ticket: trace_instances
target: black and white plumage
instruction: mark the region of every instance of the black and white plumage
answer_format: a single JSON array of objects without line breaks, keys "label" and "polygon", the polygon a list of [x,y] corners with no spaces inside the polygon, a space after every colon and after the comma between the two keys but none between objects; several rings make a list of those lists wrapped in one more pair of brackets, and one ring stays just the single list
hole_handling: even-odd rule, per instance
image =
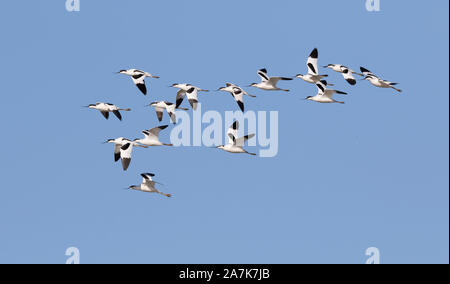
[{"label": "black and white plumage", "polygon": [[145,81],[145,78],[150,77],[148,78],[153,78],[157,79],[161,77],[155,76],[151,74],[141,70],[135,69],[130,69],[128,70],[122,70],[118,72],[118,73],[130,76],[131,77],[133,82],[144,95],[148,94],[147,93],[147,89]]},{"label": "black and white plumage", "polygon": [[105,119],[109,119],[109,113],[111,112],[120,120],[122,120],[122,116],[120,112],[121,111],[131,111],[131,109],[127,108],[122,109],[113,104],[109,103],[105,103],[99,102],[97,103],[88,105],[87,108],[98,110],[105,118]]},{"label": "black and white plumage", "polygon": [[243,96],[246,95],[252,97],[257,97],[249,94],[240,87],[234,84],[230,83],[226,83],[226,87],[222,87],[217,90],[220,91],[224,91],[230,93],[233,97],[237,103],[242,112],[246,111],[245,110],[244,101]]},{"label": "black and white plumage", "polygon": [[246,135],[246,136],[238,138],[239,122],[235,121],[230,127],[227,132],[227,135],[229,139],[229,143],[226,145],[222,145],[215,147],[217,148],[225,151],[230,153],[247,154],[254,156],[257,154],[247,152],[243,147],[246,141],[255,137],[255,134]]},{"label": "black and white plumage", "polygon": [[176,102],[176,108],[179,108],[185,97],[187,95],[190,104],[193,109],[195,110],[197,109],[198,101],[198,93],[201,92],[209,92],[209,90],[202,89],[197,87],[190,84],[180,84],[177,83],[170,86],[179,89],[178,93],[177,91]]},{"label": "black and white plumage", "polygon": [[143,146],[138,144],[136,141],[132,141],[128,139],[121,137],[120,138],[114,139],[110,139],[105,142],[106,143],[114,144],[114,161],[116,162],[120,160],[122,160],[122,167],[125,172],[128,168],[130,164],[132,151],[135,146],[140,147],[147,148],[147,146]]},{"label": "black and white plumage", "polygon": [[257,73],[259,77],[260,75],[261,81],[261,83],[253,83],[249,86],[264,90],[271,91],[282,91],[289,92],[289,90],[287,89],[282,89],[278,87],[277,86],[278,82],[282,80],[284,81],[293,80],[292,78],[282,77],[269,77],[268,74],[267,69],[263,68],[265,69],[260,69]]},{"label": "black and white plumage", "polygon": [[168,125],[163,125],[165,126],[161,126],[153,128],[149,130],[145,130],[141,133],[146,137],[143,139],[138,139],[134,141],[142,145],[149,146],[174,146],[171,144],[167,144],[160,142],[159,138],[159,134],[160,132],[168,127]]},{"label": "black and white plumage", "polygon": [[380,78],[373,73],[367,69],[363,67],[360,67],[361,72],[362,72],[365,77],[364,80],[365,80],[369,81],[372,85],[381,88],[391,88],[397,91],[398,92],[402,92],[402,90],[395,87],[399,83],[395,83],[384,80]]},{"label": "black and white plumage", "polygon": [[173,124],[176,124],[176,117],[175,113],[176,109],[187,110],[189,109],[184,108],[176,108],[176,105],[170,102],[162,101],[158,101],[160,102],[154,102],[149,105],[149,106],[154,107],[159,121],[161,122],[163,118],[164,111],[166,111],[169,115]]},{"label": "black and white plumage", "polygon": [[157,189],[156,188],[155,186],[157,182],[153,181],[153,177],[156,175],[152,173],[143,173],[141,175],[143,179],[141,185],[133,185],[129,187],[129,189],[149,193],[156,193],[170,198],[173,195],[164,193]]},{"label": "black and white plumage", "polygon": [[307,63],[308,72],[306,75],[300,74],[296,75],[296,78],[299,78],[309,83],[315,84],[321,80],[326,77],[328,77],[328,75],[319,75],[318,62],[318,56],[319,56],[317,47],[311,53],[308,58]]},{"label": "black and white plumage", "polygon": [[316,85],[318,89],[318,94],[315,96],[309,96],[305,99],[321,103],[338,103],[343,104],[346,102],[338,101],[334,100],[333,97],[334,94],[347,95],[347,93],[340,91],[329,89],[327,89],[327,82],[325,80],[319,81]]},{"label": "black and white plumage", "polygon": [[326,66],[324,66],[324,68],[328,68],[334,71],[342,74],[344,78],[349,84],[353,86],[356,85],[357,82],[353,74],[356,74],[360,76],[363,76],[363,74],[358,73],[343,65],[337,64],[329,64]]}]

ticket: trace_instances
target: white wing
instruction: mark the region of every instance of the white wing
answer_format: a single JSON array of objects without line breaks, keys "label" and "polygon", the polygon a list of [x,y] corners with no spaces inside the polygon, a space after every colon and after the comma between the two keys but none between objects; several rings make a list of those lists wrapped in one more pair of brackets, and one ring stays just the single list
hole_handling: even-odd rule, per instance
[{"label": "white wing", "polygon": [[183,101],[186,94],[186,91],[185,91],[181,89],[177,92],[176,101],[176,107],[179,107]]},{"label": "white wing", "polygon": [[144,95],[147,94],[147,89],[145,83],[145,75],[143,74],[132,75],[131,77],[134,83]]},{"label": "white wing", "polygon": [[316,83],[316,85],[318,89],[318,94],[316,95],[324,95],[326,91],[326,81],[320,81]]},{"label": "white wing", "polygon": [[122,165],[125,172],[128,168],[130,164],[131,160],[131,156],[133,148],[133,143],[131,142],[126,142],[121,148],[120,152],[122,160]]},{"label": "white wing", "polygon": [[233,92],[233,96],[240,108],[243,113],[245,110],[243,99],[243,95],[244,93],[241,88],[237,87],[234,87]]},{"label": "white wing", "polygon": [[307,60],[308,74],[314,75],[318,75],[318,51],[316,47],[311,53]]},{"label": "white wing", "polygon": [[238,139],[235,139],[233,143],[235,146],[239,147],[243,147],[246,141],[253,138],[254,136],[255,138],[255,134],[251,134],[246,136],[245,136]]},{"label": "white wing", "polygon": [[227,135],[229,138],[229,144],[234,144],[234,141],[238,134],[239,126],[239,122],[237,121],[235,121],[230,127],[228,130]]},{"label": "white wing", "polygon": [[360,67],[360,69],[364,76],[366,76],[378,78],[378,76],[377,76],[373,73],[367,69],[363,67]]},{"label": "white wing", "polygon": [[258,74],[261,78],[262,82],[266,82],[270,80],[269,76],[267,75],[267,71],[266,69],[262,69],[258,71]]},{"label": "white wing", "polygon": [[342,74],[345,80],[351,85],[356,85],[356,80],[353,74],[352,70],[349,69],[344,67],[343,69],[342,67]]},{"label": "white wing", "polygon": [[197,109],[198,101],[198,89],[194,87],[192,87],[187,91],[187,95],[189,102],[190,103],[192,108],[195,110]]},{"label": "white wing", "polygon": [[163,125],[165,126],[156,127],[149,130],[145,130],[142,132],[145,136],[146,139],[151,140],[156,142],[159,141],[159,135],[160,131],[165,129],[169,126],[167,125]]}]

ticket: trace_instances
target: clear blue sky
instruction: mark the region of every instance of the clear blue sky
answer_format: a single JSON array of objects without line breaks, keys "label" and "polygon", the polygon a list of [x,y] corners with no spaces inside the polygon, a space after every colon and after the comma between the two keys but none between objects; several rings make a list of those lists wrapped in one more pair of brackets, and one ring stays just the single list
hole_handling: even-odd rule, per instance
[{"label": "clear blue sky", "polygon": [[[2,1],[0,13],[1,44],[0,49],[1,138],[0,221],[0,263],[65,263],[65,249],[73,245],[80,249],[82,263],[365,263],[367,247],[379,247],[383,263],[448,263],[449,259],[449,126],[448,1],[381,1],[382,12],[367,13],[364,1],[214,1],[130,1],[82,0],[80,13],[66,13],[64,1]],[[175,92],[166,85],[177,82],[189,82],[205,88],[216,89],[228,81],[244,85],[257,81],[256,70],[265,66],[271,74],[289,76],[306,71],[305,59],[314,47],[320,48],[319,64],[342,63],[357,69],[362,65],[387,79],[400,82],[404,93],[398,96],[393,90],[376,89],[364,81],[352,88],[337,74],[328,72],[338,88],[349,93],[345,105],[322,105],[300,100],[317,92],[315,87],[299,80],[282,84],[292,89],[290,94],[253,91],[259,98],[246,100],[248,110],[279,110],[280,148],[278,156],[271,159],[234,155],[210,149],[188,148],[138,150],[127,174],[112,162],[112,146],[100,144],[109,137],[140,137],[140,130],[158,125],[155,114],[142,106],[155,100],[174,100]],[[140,182],[140,172],[155,172],[167,191],[176,196],[172,199],[121,190],[126,186]],[[112,73],[130,67],[142,68],[163,77],[151,85],[148,97],[141,96],[128,78]],[[99,100],[133,108],[123,121],[105,120],[99,114],[80,107]],[[211,93],[201,95],[204,109],[223,111],[238,109],[228,94]],[[168,141],[168,132],[162,134],[162,140]]]}]

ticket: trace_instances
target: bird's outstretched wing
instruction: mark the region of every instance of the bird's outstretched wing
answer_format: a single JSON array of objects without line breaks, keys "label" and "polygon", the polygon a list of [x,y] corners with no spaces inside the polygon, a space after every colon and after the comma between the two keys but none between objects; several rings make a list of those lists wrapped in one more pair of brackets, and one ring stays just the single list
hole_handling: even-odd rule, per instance
[{"label": "bird's outstretched wing", "polygon": [[169,126],[167,125],[163,125],[165,126],[161,126],[153,128],[149,130],[146,130],[142,131],[146,138],[157,141],[159,140],[159,135],[160,131],[161,131],[167,128]]},{"label": "bird's outstretched wing", "polygon": [[267,69],[263,68],[265,69],[260,69],[258,72],[258,74],[261,78],[262,82],[266,82],[270,80],[269,76],[267,74]]},{"label": "bird's outstretched wing", "polygon": [[353,76],[353,72],[349,69],[344,67],[342,70],[342,74],[344,78],[349,84],[353,86],[357,84],[355,77]]},{"label": "bird's outstretched wing", "polygon": [[243,137],[237,139],[233,139],[233,144],[238,147],[243,147],[246,141],[248,141],[248,140],[253,138],[254,136],[255,138],[255,134],[249,134],[251,135],[247,135]]},{"label": "bird's outstretched wing", "polygon": [[198,91],[194,86],[187,91],[187,94],[188,100],[190,104],[194,111],[195,109],[196,111],[198,104]]},{"label": "bird's outstretched wing", "polygon": [[133,148],[133,144],[130,142],[128,142],[121,147],[120,152],[121,157],[122,161],[123,170],[126,171],[128,168],[131,162],[131,156]]},{"label": "bird's outstretched wing", "polygon": [[180,90],[177,92],[176,101],[176,108],[178,108],[182,103],[186,95],[186,91],[182,90]]},{"label": "bird's outstretched wing", "polygon": [[143,74],[139,74],[131,76],[132,79],[134,84],[136,85],[141,92],[145,95],[147,94],[147,89],[145,83],[145,75]]},{"label": "bird's outstretched wing", "polygon": [[230,127],[227,132],[228,137],[230,138],[229,141],[230,144],[233,144],[236,137],[237,137],[239,128],[239,122],[237,121],[235,121]]},{"label": "bird's outstretched wing", "polygon": [[318,51],[316,47],[311,53],[307,60],[308,74],[313,75],[318,75]]}]

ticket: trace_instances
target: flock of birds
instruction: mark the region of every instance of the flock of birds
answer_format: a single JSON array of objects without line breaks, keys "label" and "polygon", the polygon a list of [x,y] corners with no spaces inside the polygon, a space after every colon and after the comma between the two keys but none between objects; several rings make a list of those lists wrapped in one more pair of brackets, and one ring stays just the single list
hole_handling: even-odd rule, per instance
[{"label": "flock of birds", "polygon": [[[280,91],[289,92],[289,89],[282,89],[277,86],[280,81],[290,81],[297,78],[316,85],[318,92],[315,96],[309,96],[304,99],[320,103],[344,103],[333,98],[334,94],[345,95],[348,93],[328,88],[333,85],[324,80],[328,75],[319,75],[318,62],[318,51],[316,47],[308,57],[307,62],[308,74],[299,74],[294,77],[270,77],[266,69],[261,69],[257,73],[261,79],[261,83],[253,83],[248,86],[268,91]],[[109,139],[105,143],[114,144],[114,162],[121,160],[123,170],[127,171],[131,162],[133,147],[145,148],[159,146],[172,146],[174,145],[161,142],[159,138],[160,132],[169,126],[165,125],[142,131],[144,138],[131,140],[126,138]],[[189,110],[186,108],[182,108],[181,105],[186,96],[193,111],[197,110],[199,93],[210,91],[188,84],[174,84],[170,87],[178,89],[175,103],[164,101],[152,102],[149,106],[155,109],[159,123],[163,120],[164,111],[168,114],[172,123],[176,124],[176,110]],[[399,92],[403,92],[396,87],[397,83],[390,82],[382,79],[364,67],[360,67],[361,74],[343,65],[337,64],[330,64],[324,67],[342,74],[343,78],[352,86],[357,84],[355,74],[370,82],[373,86],[381,88],[390,88]],[[214,147],[230,153],[242,153],[252,155],[257,154],[247,152],[243,147],[246,141],[253,138],[255,133],[238,138],[239,122],[235,121],[228,130],[227,135],[229,139],[229,144]],[[131,77],[132,81],[143,94],[147,95],[147,88],[145,80],[149,78],[158,79],[159,77],[138,69],[120,70],[117,74],[123,74]],[[241,111],[245,112],[244,96],[257,97],[248,93],[240,86],[226,82],[226,86],[216,90],[230,93],[238,105]],[[157,182],[153,181],[154,174],[150,173],[141,174],[143,180],[141,185],[131,185],[128,189],[160,194],[169,197],[173,196],[156,189]],[[109,114],[113,113],[118,119],[122,120],[121,111],[128,112],[130,108],[120,108],[113,104],[100,102],[86,107],[100,111],[105,119],[109,119]]]}]

